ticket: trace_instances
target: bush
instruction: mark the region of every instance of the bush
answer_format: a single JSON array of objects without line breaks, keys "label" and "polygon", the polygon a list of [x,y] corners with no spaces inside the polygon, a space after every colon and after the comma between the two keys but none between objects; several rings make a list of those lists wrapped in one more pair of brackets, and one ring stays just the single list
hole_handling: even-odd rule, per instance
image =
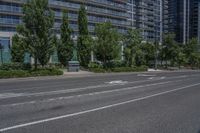
[{"label": "bush", "polygon": [[62,71],[58,69],[52,69],[48,68],[50,69],[42,69],[34,70],[30,71],[31,75],[34,76],[48,76],[59,75],[63,75],[63,71]]},{"label": "bush", "polygon": [[30,76],[30,73],[28,71],[18,70],[12,70],[8,71],[4,70],[0,70],[0,78],[9,78],[22,77],[26,77]]},{"label": "bush", "polygon": [[3,64],[0,66],[0,70],[4,70],[8,71],[13,70],[30,70],[31,68],[31,64],[27,64],[17,63],[5,63],[7,64]]},{"label": "bush", "polygon": [[107,69],[99,68],[90,68],[90,71],[97,73],[113,72],[138,72],[147,71],[148,67],[146,66],[143,66],[139,67],[119,67]]},{"label": "bush", "polygon": [[124,67],[112,68],[112,70],[111,68],[112,72],[138,72],[147,71],[148,68],[146,66],[143,66],[139,67]]},{"label": "bush", "polygon": [[103,68],[103,65],[98,62],[90,62],[88,65],[89,68]]},{"label": "bush", "polygon": [[107,64],[108,67],[111,68],[115,68],[122,67],[126,66],[124,61],[118,61],[114,60],[116,61],[112,61]]},{"label": "bush", "polygon": [[59,75],[63,75],[63,71],[62,71],[58,69],[41,69],[37,70],[30,70],[32,71],[24,70],[0,70],[0,78],[9,78],[24,77],[28,77],[43,76],[50,76]]},{"label": "bush", "polygon": [[107,70],[102,68],[89,68],[90,71],[97,73],[103,73],[107,72]]}]

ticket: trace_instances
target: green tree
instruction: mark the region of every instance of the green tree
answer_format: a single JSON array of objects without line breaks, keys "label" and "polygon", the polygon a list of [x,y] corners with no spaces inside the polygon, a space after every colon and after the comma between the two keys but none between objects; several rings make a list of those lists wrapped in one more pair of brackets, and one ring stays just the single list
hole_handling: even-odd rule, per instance
[{"label": "green tree", "polygon": [[81,5],[80,10],[79,8],[78,21],[78,25],[79,33],[77,45],[78,51],[78,58],[80,62],[81,65],[85,67],[87,67],[90,61],[91,49],[92,38],[90,37],[88,29],[88,24],[87,13],[84,5]]},{"label": "green tree", "polygon": [[47,64],[50,58],[50,55],[53,53],[54,49],[53,39],[54,37],[52,30],[54,23],[54,15],[53,11],[49,8],[48,4],[48,0],[29,0],[24,5],[22,10],[24,15],[22,19],[23,20],[23,24],[17,27],[17,31],[23,39],[27,45],[26,47],[28,51],[34,59],[35,69],[37,69],[37,67],[38,61],[43,66]]},{"label": "green tree", "polygon": [[177,52],[176,61],[178,65],[179,69],[180,69],[181,65],[185,65],[185,64],[187,61],[186,55],[183,51],[183,48],[179,47],[181,48],[177,49]]},{"label": "green tree", "polygon": [[109,63],[113,60],[118,57],[119,52],[119,48],[120,36],[116,29],[114,28],[110,22],[106,22],[104,23],[98,24],[95,29],[96,36],[94,52],[97,59],[102,62],[105,68],[109,67]]},{"label": "green tree", "polygon": [[188,59],[188,64],[194,66],[195,65],[197,60],[198,60],[197,57],[198,59],[199,50],[198,45],[199,47],[198,43],[198,39],[197,38],[193,38],[187,43],[186,44],[184,50],[186,55]]},{"label": "green tree", "polygon": [[143,52],[144,56],[145,60],[144,58],[145,62],[146,67],[147,66],[151,66],[152,65],[151,62],[152,61],[156,60],[155,59],[155,45],[153,43],[149,42],[146,42],[141,44],[141,48]]},{"label": "green tree", "polygon": [[175,34],[169,33],[171,34],[168,34],[164,35],[164,40],[162,46],[162,52],[161,50],[163,60],[167,61],[166,62],[166,66],[168,66],[168,61],[172,62],[171,63],[171,65],[173,65],[176,59],[175,60],[176,56],[175,57],[176,53],[176,52],[178,44],[175,40]]},{"label": "green tree", "polygon": [[14,62],[22,63],[24,62],[25,50],[25,45],[21,38],[16,34],[12,37],[12,41],[11,54],[12,59],[10,59]]},{"label": "green tree", "polygon": [[131,29],[129,29],[127,33],[128,34],[125,34],[123,42],[125,45],[125,49],[124,51],[126,64],[131,67],[135,65],[141,65],[143,61],[139,59],[145,58],[144,57],[144,56],[140,48],[140,46],[142,42],[142,38],[139,30]]},{"label": "green tree", "polygon": [[61,63],[63,66],[67,66],[69,60],[70,61],[72,59],[73,53],[74,44],[72,38],[71,39],[72,30],[69,26],[69,23],[67,10],[64,10],[63,13],[63,15],[61,27],[61,39],[60,43],[59,43],[57,48],[58,54],[58,58]]}]

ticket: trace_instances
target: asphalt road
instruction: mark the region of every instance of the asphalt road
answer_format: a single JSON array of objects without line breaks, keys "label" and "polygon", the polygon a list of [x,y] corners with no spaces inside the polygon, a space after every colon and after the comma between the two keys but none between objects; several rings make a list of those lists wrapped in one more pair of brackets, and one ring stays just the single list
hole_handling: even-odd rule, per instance
[{"label": "asphalt road", "polygon": [[7,133],[200,133],[200,71],[183,71],[181,72],[156,72],[135,74],[133,73],[98,75],[76,78],[62,78],[36,79],[32,80],[28,79],[22,80],[6,80],[0,81],[0,133]]}]

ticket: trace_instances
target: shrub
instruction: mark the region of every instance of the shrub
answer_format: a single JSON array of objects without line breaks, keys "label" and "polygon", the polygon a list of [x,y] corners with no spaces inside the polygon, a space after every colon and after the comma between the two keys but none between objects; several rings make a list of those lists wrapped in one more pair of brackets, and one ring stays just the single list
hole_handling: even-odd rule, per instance
[{"label": "shrub", "polygon": [[8,70],[10,71],[4,70],[0,70],[0,78],[9,78],[24,77],[28,77],[43,76],[50,76],[59,75],[63,75],[63,71],[62,71],[58,69],[40,69],[38,70],[30,70],[32,71],[24,70]]},{"label": "shrub", "polygon": [[32,76],[48,76],[59,75],[63,75],[63,71],[62,71],[58,69],[53,69],[49,68],[47,69],[42,69],[34,70],[30,71],[30,72]]},{"label": "shrub", "polygon": [[107,69],[99,68],[90,68],[90,71],[97,73],[113,72],[138,72],[147,71],[148,67],[144,66],[140,66],[142,67],[119,67]]},{"label": "shrub", "polygon": [[91,62],[88,64],[88,68],[103,68],[102,64],[101,64],[98,62]]},{"label": "shrub", "polygon": [[112,62],[107,63],[107,66],[110,68],[123,67],[125,66],[125,62],[124,61],[120,61],[116,60],[114,61],[110,61]]},{"label": "shrub", "polygon": [[30,73],[28,71],[18,70],[9,70],[11,71],[0,70],[0,78],[9,78],[22,77],[26,77],[30,76]]},{"label": "shrub", "polygon": [[8,71],[13,70],[30,70],[31,68],[31,64],[26,63],[28,64],[16,63],[5,63],[7,64],[3,64],[0,66],[0,70],[4,70]]},{"label": "shrub", "polygon": [[107,72],[106,69],[100,68],[90,68],[89,70],[96,73],[103,73]]}]

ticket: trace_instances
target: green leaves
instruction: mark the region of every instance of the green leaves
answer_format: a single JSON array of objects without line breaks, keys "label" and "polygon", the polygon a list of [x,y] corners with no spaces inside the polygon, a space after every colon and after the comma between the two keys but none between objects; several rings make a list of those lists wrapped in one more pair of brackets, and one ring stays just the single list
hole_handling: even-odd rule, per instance
[{"label": "green leaves", "polygon": [[94,50],[97,59],[103,62],[104,66],[104,67],[108,67],[107,64],[111,61],[117,58],[117,57],[119,53],[119,48],[120,36],[118,32],[117,32],[115,28],[113,28],[110,22],[105,22],[107,23],[98,24],[96,28],[95,29],[96,36],[95,45],[95,52]]},{"label": "green leaves", "polygon": [[29,0],[23,7],[23,13],[24,15],[22,19],[23,20],[23,24],[19,26],[18,27],[17,29],[18,33],[23,40],[26,45],[25,49],[30,53],[33,58],[34,56],[35,64],[35,68],[37,68],[37,61],[39,61],[42,66],[46,65],[48,63],[53,50],[55,47],[53,41],[53,34],[52,29],[54,25],[54,15],[53,11],[49,8],[48,1],[49,0]]},{"label": "green leaves", "polygon": [[58,52],[58,58],[61,63],[63,66],[67,66],[69,60],[70,61],[72,59],[73,53],[74,44],[72,39],[71,38],[72,30],[69,26],[69,22],[68,17],[67,10],[64,10],[63,13],[63,15],[61,27],[61,40],[58,44],[57,50]]},{"label": "green leaves", "polygon": [[18,35],[14,35],[12,39],[12,43],[11,52],[12,60],[13,62],[22,63],[24,62],[25,49],[25,45],[23,41]]},{"label": "green leaves", "polygon": [[86,67],[87,67],[90,61],[91,51],[92,51],[91,48],[93,41],[94,40],[90,37],[88,29],[88,23],[86,10],[84,5],[81,5],[80,10],[79,8],[78,20],[78,24],[79,34],[77,44],[78,52],[78,56],[81,66]]},{"label": "green leaves", "polygon": [[139,30],[131,29],[129,29],[127,33],[127,34],[124,35],[123,42],[125,46],[125,52],[124,52],[126,64],[129,66],[140,65],[142,65],[144,61],[144,55],[142,50],[141,52],[141,48],[142,38]]}]

